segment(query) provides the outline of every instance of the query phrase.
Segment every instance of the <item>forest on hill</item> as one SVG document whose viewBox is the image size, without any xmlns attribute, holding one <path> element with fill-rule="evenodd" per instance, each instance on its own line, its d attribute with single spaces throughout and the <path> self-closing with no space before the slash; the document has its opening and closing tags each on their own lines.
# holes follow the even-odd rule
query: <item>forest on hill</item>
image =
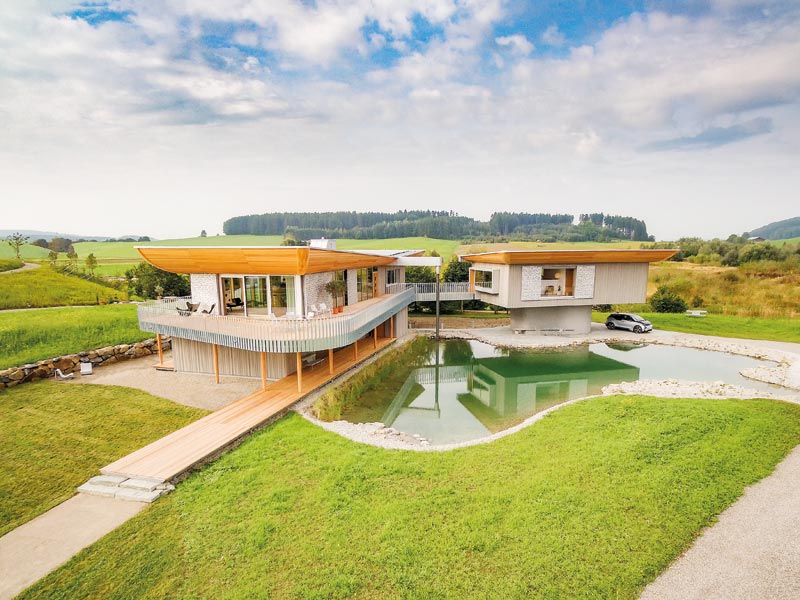
<svg viewBox="0 0 800 600">
<path fill-rule="evenodd" d="M 800 237 L 800 217 L 795 217 L 766 225 L 751 231 L 748 235 L 762 237 L 768 240 L 780 240 Z"/>
<path fill-rule="evenodd" d="M 459 215 L 451 211 L 403 211 L 393 213 L 371 212 L 335 212 L 313 213 L 278 212 L 233 217 L 224 222 L 223 230 L 226 235 L 285 235 L 301 240 L 322 237 L 332 238 L 381 239 L 403 237 L 434 237 L 442 239 L 473 241 L 539 240 L 544 242 L 565 241 L 608 241 L 618 239 L 641 241 L 652 241 L 644 221 L 632 217 L 595 213 L 578 215 L 577 223 L 574 215 L 564 214 L 495 212 L 487 222 Z"/>
</svg>

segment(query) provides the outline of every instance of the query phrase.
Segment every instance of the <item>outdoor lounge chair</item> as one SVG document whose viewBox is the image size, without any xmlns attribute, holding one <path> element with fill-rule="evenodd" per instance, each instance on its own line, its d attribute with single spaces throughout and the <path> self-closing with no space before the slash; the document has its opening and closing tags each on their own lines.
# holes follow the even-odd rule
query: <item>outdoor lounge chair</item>
<svg viewBox="0 0 800 600">
<path fill-rule="evenodd" d="M 193 304 L 187 301 L 185 307 L 177 306 L 176 305 L 176 309 L 181 316 L 188 316 L 195 312 L 200 305 L 201 304 Z"/>
<path fill-rule="evenodd" d="M 213 304 L 211 304 L 211 306 L 209 308 L 200 310 L 201 313 L 204 314 L 211 314 L 213 311 L 216 305 L 215 303 Z"/>
<path fill-rule="evenodd" d="M 62 381 L 67 380 L 74 378 L 74 373 L 64 374 L 60 369 L 56 368 L 54 373 L 54 377 L 58 380 Z"/>
</svg>

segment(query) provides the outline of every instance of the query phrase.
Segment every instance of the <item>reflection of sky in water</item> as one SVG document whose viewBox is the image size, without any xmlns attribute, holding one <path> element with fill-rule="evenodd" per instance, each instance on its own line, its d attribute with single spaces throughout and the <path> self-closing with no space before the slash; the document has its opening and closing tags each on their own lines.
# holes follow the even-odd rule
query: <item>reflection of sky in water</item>
<svg viewBox="0 0 800 600">
<path fill-rule="evenodd" d="M 703 381 L 719 381 L 764 390 L 776 388 L 744 379 L 738 374 L 738 370 L 765 364 L 757 359 L 698 350 L 665 346 L 622 344 L 610 347 L 602 343 L 565 350 L 541 351 L 506 350 L 476 341 L 451 340 L 439 343 L 438 352 L 430 352 L 431 366 L 415 369 L 398 389 L 384 389 L 378 405 L 383 407 L 383 423 L 410 434 L 417 434 L 436 444 L 453 443 L 477 439 L 512 426 L 543 410 L 572 399 L 598 394 L 605 385 L 640 379 L 681 379 Z M 358 422 L 357 406 L 351 420 Z"/>
</svg>

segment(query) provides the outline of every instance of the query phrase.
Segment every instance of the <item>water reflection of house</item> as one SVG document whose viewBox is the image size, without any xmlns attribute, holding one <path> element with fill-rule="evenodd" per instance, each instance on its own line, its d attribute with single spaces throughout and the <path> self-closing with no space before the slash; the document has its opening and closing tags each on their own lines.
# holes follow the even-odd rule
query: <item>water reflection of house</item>
<svg viewBox="0 0 800 600">
<path fill-rule="evenodd" d="M 432 366 L 416 369 L 408 378 L 384 414 L 381 422 L 401 430 L 418 433 L 436 443 L 447 443 L 475 439 L 506 428 L 534 414 L 561 402 L 599 393 L 604 385 L 639 379 L 639 368 L 591 352 L 587 347 L 567 351 L 543 353 L 512 352 L 507 355 L 475 359 L 464 365 Z"/>
</svg>

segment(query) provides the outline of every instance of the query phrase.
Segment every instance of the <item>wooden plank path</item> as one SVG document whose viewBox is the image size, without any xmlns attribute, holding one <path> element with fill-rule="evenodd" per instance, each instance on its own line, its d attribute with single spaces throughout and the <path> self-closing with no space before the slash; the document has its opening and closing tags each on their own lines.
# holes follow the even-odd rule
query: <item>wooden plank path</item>
<svg viewBox="0 0 800 600">
<path fill-rule="evenodd" d="M 372 339 L 362 339 L 358 344 L 357 359 L 352 345 L 334 351 L 333 374 L 329 370 L 328 358 L 313 366 L 302 370 L 302 392 L 298 392 L 297 375 L 293 374 L 206 416 L 102 468 L 101 473 L 105 475 L 119 475 L 133 479 L 143 479 L 161 482 L 169 481 L 246 434 L 274 415 L 376 353 L 395 340 L 388 338 L 379 338 L 376 345 Z"/>
</svg>

